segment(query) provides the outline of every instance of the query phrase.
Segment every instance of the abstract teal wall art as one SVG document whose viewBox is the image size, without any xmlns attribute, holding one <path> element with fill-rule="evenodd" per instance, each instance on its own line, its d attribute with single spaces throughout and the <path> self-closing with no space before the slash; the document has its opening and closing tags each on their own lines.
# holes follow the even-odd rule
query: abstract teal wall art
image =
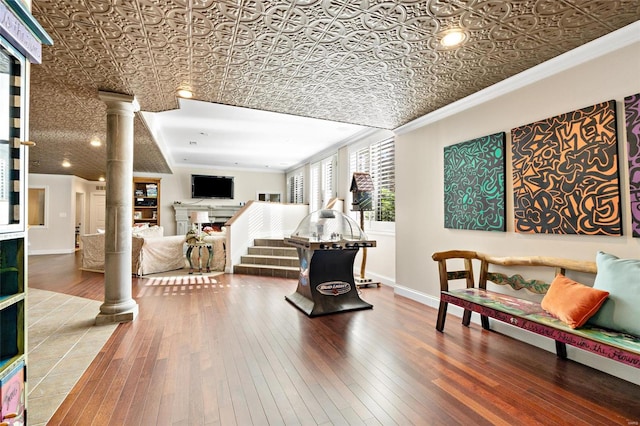
<svg viewBox="0 0 640 426">
<path fill-rule="evenodd" d="M 505 231 L 505 133 L 501 132 L 460 143 L 444 148 L 444 204 L 445 228 L 456 229 L 491 231 Z"/>
</svg>

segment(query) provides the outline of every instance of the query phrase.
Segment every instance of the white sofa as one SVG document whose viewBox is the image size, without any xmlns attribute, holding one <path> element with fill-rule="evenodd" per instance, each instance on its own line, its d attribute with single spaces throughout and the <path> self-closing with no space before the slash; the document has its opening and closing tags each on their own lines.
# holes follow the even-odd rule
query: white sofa
<svg viewBox="0 0 640 426">
<path fill-rule="evenodd" d="M 143 229 L 133 229 L 132 234 L 132 273 L 140 276 L 186 268 L 185 248 L 186 236 L 179 235 L 175 236 L 163 236 L 163 229 L 160 225 Z M 91 271 L 104 272 L 104 233 L 81 235 L 82 247 L 82 269 Z M 214 255 L 210 265 L 212 271 L 224 271 L 226 259 L 225 246 L 226 236 L 224 232 L 219 232 L 212 235 L 205 237 L 205 241 L 212 244 Z"/>
</svg>

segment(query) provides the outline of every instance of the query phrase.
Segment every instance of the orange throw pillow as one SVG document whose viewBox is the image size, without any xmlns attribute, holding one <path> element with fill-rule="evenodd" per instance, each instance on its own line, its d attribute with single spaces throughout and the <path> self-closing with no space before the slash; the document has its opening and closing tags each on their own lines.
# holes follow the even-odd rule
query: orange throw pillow
<svg viewBox="0 0 640 426">
<path fill-rule="evenodd" d="M 609 296 L 609 292 L 593 288 L 579 283 L 568 278 L 559 273 L 554 279 L 550 286 L 541 303 L 542 308 L 546 311 L 564 322 L 572 328 L 576 328 L 582 326 L 591 316 L 595 314 L 607 298 Z"/>
</svg>

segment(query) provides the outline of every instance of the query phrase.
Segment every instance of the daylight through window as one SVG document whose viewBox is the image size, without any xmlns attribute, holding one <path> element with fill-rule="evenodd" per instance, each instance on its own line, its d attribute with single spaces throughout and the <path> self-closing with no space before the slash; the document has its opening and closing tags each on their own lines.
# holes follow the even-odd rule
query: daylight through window
<svg viewBox="0 0 640 426">
<path fill-rule="evenodd" d="M 370 174 L 374 184 L 373 200 L 374 211 L 366 212 L 365 217 L 368 220 L 373 220 L 383 222 L 395 222 L 395 144 L 394 139 L 388 139 L 357 150 L 350 154 L 350 169 L 351 173 L 358 172 L 366 172 Z"/>
</svg>

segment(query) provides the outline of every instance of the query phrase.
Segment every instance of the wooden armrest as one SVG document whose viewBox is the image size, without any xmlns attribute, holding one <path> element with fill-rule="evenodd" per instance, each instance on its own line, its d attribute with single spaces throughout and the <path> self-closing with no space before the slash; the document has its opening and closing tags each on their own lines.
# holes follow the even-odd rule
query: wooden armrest
<svg viewBox="0 0 640 426">
<path fill-rule="evenodd" d="M 481 254 L 474 251 L 456 250 L 451 250 L 449 251 L 437 252 L 432 255 L 432 259 L 435 261 L 439 261 L 456 258 L 467 259 L 480 259 Z"/>
</svg>

